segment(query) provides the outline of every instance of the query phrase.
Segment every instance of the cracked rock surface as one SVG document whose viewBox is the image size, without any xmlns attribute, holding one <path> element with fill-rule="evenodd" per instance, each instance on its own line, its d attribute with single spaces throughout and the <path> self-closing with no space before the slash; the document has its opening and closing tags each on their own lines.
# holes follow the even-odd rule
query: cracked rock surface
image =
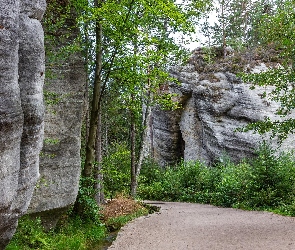
<svg viewBox="0 0 295 250">
<path fill-rule="evenodd" d="M 156 107 L 152 111 L 149 129 L 151 131 L 147 141 L 149 147 L 150 153 L 159 164 L 163 166 L 176 164 L 181 158 L 186 161 L 193 160 L 199 160 L 204 162 L 210 164 L 224 156 L 230 157 L 232 161 L 237 162 L 244 158 L 250 158 L 255 155 L 255 151 L 261 142 L 265 140 L 275 147 L 278 147 L 277 141 L 269 138 L 269 135 L 261 135 L 250 132 L 238 132 L 236 128 L 241 128 L 252 122 L 261 121 L 267 116 L 272 120 L 278 120 L 282 119 L 276 113 L 279 104 L 271 100 L 261 98 L 264 92 L 270 92 L 273 88 L 269 86 L 263 87 L 258 86 L 252 91 L 251 84 L 242 82 L 236 75 L 227 71 L 212 72 L 200 75 L 192 64 L 187 66 L 177 67 L 171 70 L 170 74 L 179 81 L 179 84 L 170 84 L 167 91 L 178 95 L 177 99 L 182 106 L 182 108 L 172 111 L 162 110 Z M 291 134 L 279 150 L 286 150 L 294 149 L 294 142 L 295 137 Z M 266 66 L 263 64 L 253 69 L 257 72 L 264 70 Z M 295 117 L 293 112 L 289 117 Z"/>
<path fill-rule="evenodd" d="M 35 185 L 39 177 L 39 154 L 42 146 L 44 121 L 43 93 L 44 73 L 45 68 L 44 37 L 43 30 L 40 21 L 45 10 L 46 4 L 45 0 L 37 0 L 33 1 L 27 0 L 5 0 L 1 1 L 0 16 L 0 133 L 0 211 L 0 249 L 4 249 L 8 243 L 16 229 L 18 218 L 26 212 L 32 196 Z"/>
</svg>

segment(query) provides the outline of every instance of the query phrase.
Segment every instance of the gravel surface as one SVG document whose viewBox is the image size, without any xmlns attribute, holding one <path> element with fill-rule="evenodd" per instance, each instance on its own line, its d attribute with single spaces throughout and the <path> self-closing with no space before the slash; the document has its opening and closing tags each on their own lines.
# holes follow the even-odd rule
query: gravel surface
<svg viewBox="0 0 295 250">
<path fill-rule="evenodd" d="M 198 249 L 203 250 L 207 249 L 214 250 L 246 249 L 253 250 L 257 249 L 272 250 L 295 249 L 295 217 L 286 217 L 267 212 L 245 211 L 236 209 L 215 207 L 210 205 L 205 205 L 188 203 L 166 202 L 147 202 L 147 203 L 161 207 L 160 212 L 143 217 L 138 218 L 122 228 L 112 245 L 107 249 L 128 250 L 166 250 Z"/>
</svg>

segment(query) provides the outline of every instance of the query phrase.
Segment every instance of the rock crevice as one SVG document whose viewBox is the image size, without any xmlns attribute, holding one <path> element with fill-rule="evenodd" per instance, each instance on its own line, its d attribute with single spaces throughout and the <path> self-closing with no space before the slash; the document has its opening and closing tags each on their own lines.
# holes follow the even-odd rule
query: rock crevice
<svg viewBox="0 0 295 250">
<path fill-rule="evenodd" d="M 236 75 L 226 70 L 222 71 L 211 72 L 207 74 L 207 79 L 205 72 L 197 72 L 195 65 L 189 64 L 188 66 L 176 67 L 171 70 L 171 75 L 179 81 L 178 85 L 173 83 L 169 85 L 169 92 L 178 94 L 178 101 L 182 104 L 182 108 L 174 111 L 169 111 L 161 110 L 157 107 L 152 110 L 151 119 L 149 130 L 152 131 L 147 141 L 151 154 L 159 164 L 163 166 L 177 163 L 182 157 L 185 161 L 192 160 L 200 160 L 209 165 L 224 156 L 230 157 L 233 161 L 237 162 L 245 158 L 249 158 L 253 157 L 258 146 L 264 140 L 268 141 L 272 146 L 279 146 L 275 140 L 270 140 L 268 135 L 260 135 L 249 132 L 238 132 L 236 128 L 241 128 L 252 122 L 260 121 L 267 117 L 273 120 L 281 119 L 275 114 L 279 104 L 271 100 L 261 98 L 264 92 L 271 92 L 272 86 L 261 87 L 257 86 L 253 91 L 251 88 L 251 84 L 242 82 Z M 281 150 L 294 148 L 294 144 L 290 143 L 295 137 L 291 135 L 281 146 Z M 255 73 L 260 67 L 265 71 L 264 63 L 255 67 Z"/>
</svg>

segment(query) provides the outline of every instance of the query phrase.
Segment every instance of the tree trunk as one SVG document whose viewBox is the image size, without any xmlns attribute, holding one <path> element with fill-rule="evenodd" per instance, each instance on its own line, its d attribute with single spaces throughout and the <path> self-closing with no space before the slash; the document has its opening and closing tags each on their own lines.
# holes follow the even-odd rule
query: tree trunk
<svg viewBox="0 0 295 250">
<path fill-rule="evenodd" d="M 84 109 L 85 107 L 84 113 L 85 131 L 85 136 L 84 140 L 86 145 L 88 140 L 89 134 L 89 114 L 90 110 L 89 105 L 89 79 L 90 71 L 89 66 L 87 63 L 86 70 L 87 74 L 87 78 L 85 86 L 85 102 Z M 90 39 L 88 35 L 88 29 L 86 23 L 84 27 L 84 28 L 86 36 L 85 39 L 85 44 L 88 44 L 89 39 Z M 89 57 L 91 56 L 89 52 L 88 46 L 87 45 L 86 52 L 86 56 L 85 56 L 87 61 L 91 59 Z"/>
<path fill-rule="evenodd" d="M 101 91 L 101 85 L 102 55 L 102 26 L 99 19 L 96 23 L 95 34 L 96 32 L 95 65 L 95 70 L 94 83 L 91 103 L 90 108 L 89 126 L 88 135 L 86 143 L 85 154 L 85 160 L 84 167 L 81 174 L 84 179 L 82 183 L 83 187 L 90 188 L 88 187 L 93 187 L 92 181 L 94 177 L 95 150 L 96 145 L 96 141 L 98 121 L 100 107 Z M 78 214 L 83 214 L 85 209 L 85 204 L 76 201 L 74 210 L 75 209 Z M 99 4 L 97 0 L 96 0 L 94 4 L 97 7 Z M 93 198 L 95 198 L 93 193 Z"/>
<path fill-rule="evenodd" d="M 148 124 L 150 119 L 151 109 L 150 105 L 148 104 L 144 112 L 143 125 L 143 130 L 141 134 L 140 144 L 139 153 L 139 158 L 137 163 L 136 172 L 136 177 L 138 177 L 140 173 L 141 167 L 145 156 L 144 152 L 145 148 L 144 146 L 147 139 L 148 133 Z M 149 129 L 151 129 L 150 127 Z"/>
<path fill-rule="evenodd" d="M 130 127 L 130 147 L 131 165 L 131 189 L 130 189 L 132 198 L 133 197 L 134 199 L 136 195 L 137 182 L 136 173 L 136 154 L 135 150 L 136 138 L 135 121 L 135 117 L 134 112 L 135 111 L 131 110 L 131 117 L 130 122 L 131 120 Z M 133 95 L 132 94 L 132 99 L 134 99 Z"/>
<path fill-rule="evenodd" d="M 91 106 L 89 133 L 88 140 L 86 146 L 86 156 L 84 168 L 82 173 L 84 177 L 93 177 L 93 169 L 95 158 L 95 149 L 97 129 L 99 116 L 101 93 L 101 80 L 102 58 L 102 50 L 101 46 L 102 40 L 102 27 L 101 23 L 97 22 L 96 27 L 96 63 L 95 76 L 93 94 Z M 96 1 L 96 7 L 98 4 Z"/>
<path fill-rule="evenodd" d="M 95 195 L 95 199 L 98 205 L 104 203 L 103 183 L 102 164 L 102 138 L 101 123 L 102 125 L 101 116 L 101 111 L 99 112 L 97 128 L 96 145 L 96 163 L 94 169 L 94 177 L 96 181 L 94 185 Z"/>
</svg>

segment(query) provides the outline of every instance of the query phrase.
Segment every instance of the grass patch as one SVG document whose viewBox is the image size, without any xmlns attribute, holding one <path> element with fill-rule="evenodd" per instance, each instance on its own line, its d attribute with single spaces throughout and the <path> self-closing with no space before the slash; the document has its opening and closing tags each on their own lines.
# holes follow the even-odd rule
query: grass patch
<svg viewBox="0 0 295 250">
<path fill-rule="evenodd" d="M 115 236 L 114 235 L 110 241 L 108 236 L 109 232 L 117 231 L 128 222 L 142 215 L 147 215 L 149 211 L 142 204 L 122 195 L 119 195 L 102 207 L 101 214 L 101 221 L 86 220 L 76 216 L 70 216 L 66 215 L 62 217 L 55 229 L 49 232 L 45 232 L 41 224 L 41 220 L 39 218 L 33 219 L 26 215 L 19 220 L 19 225 L 17 230 L 6 250 L 29 250 L 33 249 L 48 250 L 86 250 L 99 249 L 105 244 L 110 245 Z"/>
<path fill-rule="evenodd" d="M 6 250 L 23 250 L 36 249 L 53 250 L 51 249 L 76 250 L 91 249 L 90 247 L 93 243 L 98 242 L 105 238 L 107 234 L 107 230 L 103 224 L 88 221 L 87 222 L 78 217 L 71 218 L 69 217 L 62 219 L 56 229 L 49 232 L 45 232 L 41 224 L 40 219 L 32 219 L 28 216 L 25 216 L 19 220 L 19 225 L 17 230 Z"/>
</svg>

